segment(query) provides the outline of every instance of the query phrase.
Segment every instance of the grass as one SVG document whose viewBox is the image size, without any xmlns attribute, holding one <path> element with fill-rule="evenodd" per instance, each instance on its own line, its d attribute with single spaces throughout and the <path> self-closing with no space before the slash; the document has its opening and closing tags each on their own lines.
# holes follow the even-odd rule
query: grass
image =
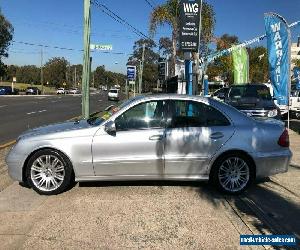
<svg viewBox="0 0 300 250">
<path fill-rule="evenodd" d="M 14 83 L 14 88 L 19 89 L 20 93 L 21 92 L 25 91 L 28 87 L 37 87 L 41 90 L 42 89 L 42 85 L 34 85 L 23 83 Z M 44 93 L 47 94 L 55 94 L 56 92 L 56 91 L 55 87 L 51 87 L 44 85 Z M 11 86 L 11 83 L 9 82 L 0 82 L 0 86 Z"/>
</svg>

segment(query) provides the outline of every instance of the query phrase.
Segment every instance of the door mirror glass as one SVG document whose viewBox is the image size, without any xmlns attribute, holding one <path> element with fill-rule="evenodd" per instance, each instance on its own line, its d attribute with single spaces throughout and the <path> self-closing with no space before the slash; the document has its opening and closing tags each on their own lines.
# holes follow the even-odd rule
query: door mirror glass
<svg viewBox="0 0 300 250">
<path fill-rule="evenodd" d="M 116 133 L 116 127 L 114 121 L 109 121 L 109 122 L 105 124 L 105 130 L 108 134 L 113 135 L 117 134 Z"/>
</svg>

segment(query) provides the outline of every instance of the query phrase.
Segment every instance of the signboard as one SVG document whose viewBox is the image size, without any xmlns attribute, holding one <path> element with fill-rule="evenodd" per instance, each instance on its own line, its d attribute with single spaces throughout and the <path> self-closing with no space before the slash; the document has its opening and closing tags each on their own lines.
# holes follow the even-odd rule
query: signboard
<svg viewBox="0 0 300 250">
<path fill-rule="evenodd" d="M 201 5 L 201 0 L 182 0 L 180 3 L 180 14 L 179 37 L 179 46 L 181 51 L 186 52 L 197 52 L 199 47 L 199 33 L 200 33 L 199 29 Z"/>
<path fill-rule="evenodd" d="M 249 62 L 247 49 L 244 47 L 242 48 L 238 48 L 232 51 L 233 64 L 234 80 L 234 84 L 244 84 L 248 83 Z"/>
<path fill-rule="evenodd" d="M 90 49 L 93 50 L 109 51 L 113 50 L 113 46 L 112 45 L 108 45 L 94 44 L 90 44 Z"/>
<path fill-rule="evenodd" d="M 15 82 L 17 82 L 17 78 L 15 77 L 13 77 L 13 82 L 17 83 Z"/>
<path fill-rule="evenodd" d="M 135 81 L 136 77 L 136 66 L 134 66 L 128 65 L 127 68 L 127 79 L 130 81 Z"/>
</svg>

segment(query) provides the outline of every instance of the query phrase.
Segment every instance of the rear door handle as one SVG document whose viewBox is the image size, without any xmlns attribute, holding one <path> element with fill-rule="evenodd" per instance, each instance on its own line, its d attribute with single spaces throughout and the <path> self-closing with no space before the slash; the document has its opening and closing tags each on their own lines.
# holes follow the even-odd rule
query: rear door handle
<svg viewBox="0 0 300 250">
<path fill-rule="evenodd" d="M 210 137 L 212 139 L 219 139 L 224 137 L 224 134 L 221 132 L 214 132 L 216 133 L 212 133 Z"/>
<path fill-rule="evenodd" d="M 162 140 L 164 136 L 162 135 L 152 135 L 154 136 L 150 136 L 149 139 L 150 140 Z"/>
</svg>

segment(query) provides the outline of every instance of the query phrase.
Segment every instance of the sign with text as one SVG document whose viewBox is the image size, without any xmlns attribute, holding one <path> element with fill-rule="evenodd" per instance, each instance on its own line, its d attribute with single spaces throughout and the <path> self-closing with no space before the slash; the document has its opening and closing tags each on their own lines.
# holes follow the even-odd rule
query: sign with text
<svg viewBox="0 0 300 250">
<path fill-rule="evenodd" d="M 91 44 L 90 47 L 91 50 L 98 50 L 105 51 L 109 51 L 113 50 L 113 46 L 111 45 L 107 45 L 95 44 Z"/>
<path fill-rule="evenodd" d="M 201 5 L 201 0 L 182 0 L 180 3 L 180 14 L 179 37 L 179 46 L 181 51 L 188 52 L 197 52 L 199 47 L 199 36 L 200 32 L 199 29 Z"/>
<path fill-rule="evenodd" d="M 127 68 L 127 79 L 130 81 L 135 81 L 136 77 L 136 66 L 134 66 L 128 65 Z"/>
</svg>

